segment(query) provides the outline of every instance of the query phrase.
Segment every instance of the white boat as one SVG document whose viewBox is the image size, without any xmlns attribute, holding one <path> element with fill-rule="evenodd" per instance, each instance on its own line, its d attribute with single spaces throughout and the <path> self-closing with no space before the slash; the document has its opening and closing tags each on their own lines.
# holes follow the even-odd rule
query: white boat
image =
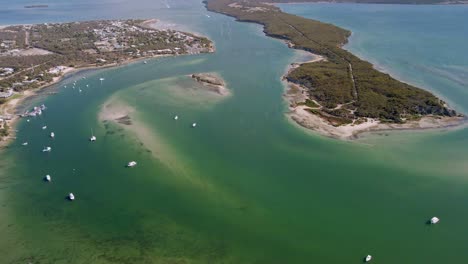
<svg viewBox="0 0 468 264">
<path fill-rule="evenodd" d="M 79 90 L 80 94 L 82 91 L 80 88 Z"/>
<path fill-rule="evenodd" d="M 29 118 L 28 120 L 27 118 L 27 122 L 30 122 Z"/>
<path fill-rule="evenodd" d="M 178 115 L 174 116 L 174 120 L 178 120 L 178 116 L 176 116 Z"/>
<path fill-rule="evenodd" d="M 144 61 L 144 64 L 147 64 L 147 61 Z"/>
<path fill-rule="evenodd" d="M 197 123 L 193 123 L 192 126 L 193 128 L 197 126 Z"/>
<path fill-rule="evenodd" d="M 436 224 L 441 220 L 437 217 L 433 217 L 430 219 L 430 223 L 432 224 Z"/>
<path fill-rule="evenodd" d="M 89 87 L 89 84 L 87 84 L 86 87 Z"/>
<path fill-rule="evenodd" d="M 71 201 L 75 200 L 75 197 L 73 193 L 69 193 L 68 198 L 70 201 Z"/>
<path fill-rule="evenodd" d="M 42 128 L 43 130 L 47 129 L 47 126 L 43 126 Z"/>
<path fill-rule="evenodd" d="M 45 178 L 46 181 L 49 182 L 51 181 L 51 176 L 50 175 L 46 175 Z"/>
<path fill-rule="evenodd" d="M 372 256 L 371 255 L 367 255 L 365 259 L 365 262 L 368 262 L 372 260 Z"/>
<path fill-rule="evenodd" d="M 51 147 L 46 147 L 41 151 L 44 152 L 50 152 L 51 151 Z"/>
<path fill-rule="evenodd" d="M 101 78 L 98 80 L 103 81 L 106 79 L 101 77 Z"/>
<path fill-rule="evenodd" d="M 22 143 L 23 146 L 27 146 L 28 144 L 28 142 L 26 142 Z"/>
<path fill-rule="evenodd" d="M 55 138 L 55 133 L 53 132 L 51 132 L 50 135 L 51 138 Z"/>
<path fill-rule="evenodd" d="M 91 130 L 92 134 L 91 132 L 92 136 L 90 137 L 90 141 L 93 142 L 97 140 L 96 136 L 94 136 L 92 128 Z"/>
<path fill-rule="evenodd" d="M 127 167 L 135 167 L 137 164 L 137 162 L 135 161 L 130 161 L 127 165 Z"/>
</svg>

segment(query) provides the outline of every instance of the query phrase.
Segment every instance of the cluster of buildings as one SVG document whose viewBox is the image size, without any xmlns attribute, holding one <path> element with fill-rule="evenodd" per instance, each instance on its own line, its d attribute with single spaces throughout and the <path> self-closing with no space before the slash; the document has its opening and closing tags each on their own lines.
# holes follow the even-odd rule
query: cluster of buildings
<svg viewBox="0 0 468 264">
<path fill-rule="evenodd" d="M 8 98 L 12 96 L 14 92 L 13 93 L 13 89 L 9 88 L 10 89 L 6 89 L 6 91 L 2 92 L 0 92 L 0 98 Z"/>
<path fill-rule="evenodd" d="M 16 41 L 14 40 L 2 40 L 0 44 L 0 49 L 8 49 L 6 50 L 10 49 L 16 45 Z"/>
<path fill-rule="evenodd" d="M 15 70 L 13 68 L 7 67 L 4 68 L 0 67 L 0 77 L 4 77 L 9 75 L 13 73 L 14 73 Z"/>
<path fill-rule="evenodd" d="M 138 50 L 152 42 L 173 43 L 180 43 L 182 47 L 186 44 L 190 45 L 192 43 L 196 40 L 194 37 L 183 33 L 167 29 L 159 30 L 142 27 L 129 23 L 126 21 L 109 21 L 107 25 L 103 25 L 102 28 L 96 28 L 89 31 L 96 35 L 98 39 L 93 44 L 99 52 L 123 51 L 125 49 L 132 48 L 137 50 L 134 52 L 127 52 L 128 55 L 144 56 L 162 54 L 175 54 L 180 52 L 181 48 L 146 50 L 142 52 Z"/>
</svg>

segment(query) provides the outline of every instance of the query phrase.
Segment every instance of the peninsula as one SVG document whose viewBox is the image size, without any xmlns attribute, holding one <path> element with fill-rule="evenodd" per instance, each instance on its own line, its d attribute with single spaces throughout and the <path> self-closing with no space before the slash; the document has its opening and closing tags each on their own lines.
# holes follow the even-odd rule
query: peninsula
<svg viewBox="0 0 468 264">
<path fill-rule="evenodd" d="M 58 81 L 65 74 L 76 69 L 114 66 L 140 59 L 163 56 L 173 56 L 187 54 L 195 54 L 213 52 L 214 48 L 212 42 L 206 38 L 183 32 L 167 29 L 158 29 L 152 25 L 157 24 L 157 20 L 142 20 L 131 19 L 127 20 L 107 20 L 61 23 L 49 23 L 33 25 L 20 25 L 0 27 L 0 139 L 8 136 L 10 124 L 16 117 L 13 112 L 19 96 L 31 94 L 31 90 L 48 86 Z"/>
<path fill-rule="evenodd" d="M 275 6 L 255 0 L 209 0 L 204 2 L 208 10 L 232 16 L 239 21 L 257 23 L 264 26 L 264 32 L 269 36 L 286 41 L 289 47 L 310 52 L 323 58 L 312 62 L 293 65 L 284 77 L 290 86 L 286 96 L 290 105 L 289 116 L 301 126 L 312 129 L 324 135 L 339 138 L 353 138 L 359 133 L 372 130 L 446 127 L 460 123 L 464 118 L 448 107 L 444 102 L 427 91 L 399 81 L 375 69 L 372 64 L 359 58 L 341 47 L 347 43 L 351 32 L 333 25 L 285 13 Z"/>
</svg>

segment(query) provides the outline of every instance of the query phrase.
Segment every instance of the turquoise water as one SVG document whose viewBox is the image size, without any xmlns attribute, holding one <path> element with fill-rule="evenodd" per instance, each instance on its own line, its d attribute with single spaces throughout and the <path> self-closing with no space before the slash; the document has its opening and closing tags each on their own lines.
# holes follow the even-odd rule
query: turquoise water
<svg viewBox="0 0 468 264">
<path fill-rule="evenodd" d="M 0 16 L 2 24 L 91 19 L 98 17 L 160 17 L 167 21 L 182 24 L 213 39 L 218 50 L 215 54 L 158 59 L 112 69 L 84 72 L 67 78 L 54 87 L 59 93 L 53 96 L 37 98 L 29 104 L 44 103 L 49 107 L 44 116 L 19 125 L 18 139 L 2 153 L 0 177 L 0 263 L 361 263 L 364 256 L 371 253 L 379 263 L 444 263 L 448 259 L 459 263 L 468 259 L 468 238 L 463 232 L 468 216 L 466 130 L 413 133 L 403 132 L 374 135 L 353 143 L 336 141 L 307 133 L 293 125 L 284 117 L 283 86 L 280 80 L 287 64 L 295 59 L 295 53 L 279 41 L 264 37 L 259 26 L 236 22 L 231 18 L 206 12 L 201 4 L 192 1 L 140 2 L 129 4 L 117 1 L 71 4 L 50 1 L 50 10 L 25 11 L 19 3 L 9 4 Z M 195 72 L 217 72 L 225 79 L 232 94 L 224 98 L 209 95 L 184 75 Z M 106 104 L 119 105 L 131 110 L 132 126 L 122 126 L 100 120 L 99 113 Z M 432 84 L 448 101 L 463 105 L 463 87 Z M 409 6 L 393 10 L 394 16 L 407 11 L 414 20 L 425 15 Z M 400 67 L 384 64 L 375 53 L 375 62 L 392 72 L 398 73 Z M 424 223 L 435 214 L 442 219 L 439 225 L 430 228 Z M 132 169 L 123 168 L 128 160 L 138 160 L 138 166 Z M 75 79 L 83 90 L 81 94 L 69 87 Z M 72 204 L 64 199 L 68 192 L 73 192 L 77 198 Z M 333 6 L 319 13 L 333 12 L 350 7 Z M 353 38 L 370 31 L 356 26 Z M 53 182 L 49 184 L 40 181 L 45 174 L 52 174 Z M 403 77 L 418 83 L 418 71 Z M 92 144 L 87 141 L 92 129 L 99 140 Z M 376 7 L 351 5 L 355 12 Z M 39 151 L 48 144 L 54 149 L 45 155 Z M 436 60 L 452 61 L 439 52 Z M 47 137 L 49 131 L 57 133 L 54 141 Z M 196 129 L 189 128 L 192 122 L 199 123 Z M 40 129 L 45 124 L 51 129 L 46 132 Z M 19 145 L 25 141 L 30 142 L 28 147 Z M 177 122 L 172 119 L 175 114 L 180 115 Z M 375 15 L 372 19 L 379 21 L 381 15 Z M 432 76 L 444 82 L 443 77 Z M 100 76 L 106 79 L 101 85 Z"/>
</svg>

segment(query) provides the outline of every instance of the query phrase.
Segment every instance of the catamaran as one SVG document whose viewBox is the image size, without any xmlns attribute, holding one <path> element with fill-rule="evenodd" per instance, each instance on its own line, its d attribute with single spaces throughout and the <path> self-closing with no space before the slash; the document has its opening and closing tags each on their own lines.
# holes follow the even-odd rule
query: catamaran
<svg viewBox="0 0 468 264">
<path fill-rule="evenodd" d="M 46 181 L 49 182 L 51 181 L 51 176 L 50 175 L 46 175 L 45 178 Z"/>
<path fill-rule="evenodd" d="M 367 255 L 365 259 L 365 262 L 368 262 L 372 260 L 372 256 L 371 255 Z"/>
<path fill-rule="evenodd" d="M 51 151 L 51 147 L 46 147 L 41 151 L 44 152 L 50 152 Z"/>
<path fill-rule="evenodd" d="M 127 167 L 135 167 L 137 164 L 137 162 L 135 161 L 130 161 L 127 165 Z"/>
<path fill-rule="evenodd" d="M 437 217 L 433 217 L 430 219 L 430 223 L 432 224 L 436 224 L 441 220 Z"/>
<path fill-rule="evenodd" d="M 69 193 L 68 198 L 70 201 L 71 201 L 75 200 L 75 197 L 73 193 Z"/>
</svg>

